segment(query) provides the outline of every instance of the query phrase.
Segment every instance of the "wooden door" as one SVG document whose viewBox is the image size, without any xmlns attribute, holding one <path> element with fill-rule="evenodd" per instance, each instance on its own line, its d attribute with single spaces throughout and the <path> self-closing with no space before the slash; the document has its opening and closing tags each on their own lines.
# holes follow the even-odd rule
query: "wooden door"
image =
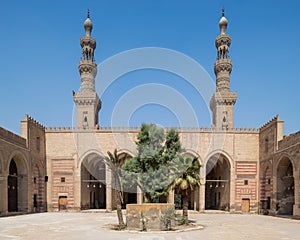
<svg viewBox="0 0 300 240">
<path fill-rule="evenodd" d="M 245 213 L 249 213 L 250 211 L 250 199 L 242 199 L 242 212 Z"/>
<path fill-rule="evenodd" d="M 8 211 L 11 212 L 17 212 L 18 208 L 17 210 L 18 193 L 17 178 L 16 176 L 15 176 L 8 176 Z"/>
<path fill-rule="evenodd" d="M 60 196 L 59 199 L 59 210 L 66 210 L 67 208 L 67 197 L 65 196 Z"/>
</svg>

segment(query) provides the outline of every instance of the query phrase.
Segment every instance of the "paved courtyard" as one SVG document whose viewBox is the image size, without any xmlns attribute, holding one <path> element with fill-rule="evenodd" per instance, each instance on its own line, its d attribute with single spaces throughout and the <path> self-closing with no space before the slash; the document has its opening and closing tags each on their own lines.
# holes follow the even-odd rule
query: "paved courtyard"
<svg viewBox="0 0 300 240">
<path fill-rule="evenodd" d="M 300 220 L 295 220 L 255 215 L 215 214 L 190 214 L 190 218 L 205 226 L 204 230 L 197 230 L 188 232 L 174 233 L 141 233 L 119 232 L 108 229 L 105 225 L 117 223 L 116 213 L 43 213 L 18 216 L 4 218 L 0 218 L 0 240 L 26 239 L 35 240 L 35 239 L 52 240 L 68 239 L 77 240 L 81 239 L 86 240 L 105 239 L 152 240 L 183 240 L 202 239 L 206 240 L 213 239 L 231 240 L 236 239 L 273 239 L 300 239 Z"/>
</svg>

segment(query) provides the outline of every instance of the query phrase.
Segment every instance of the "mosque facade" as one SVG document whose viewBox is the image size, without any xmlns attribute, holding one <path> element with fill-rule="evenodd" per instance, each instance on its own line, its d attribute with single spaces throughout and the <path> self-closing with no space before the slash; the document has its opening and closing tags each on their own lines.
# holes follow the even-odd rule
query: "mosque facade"
<svg viewBox="0 0 300 240">
<path fill-rule="evenodd" d="M 136 155 L 136 141 L 139 128 L 104 127 L 99 123 L 98 116 L 102 102 L 95 89 L 95 79 L 97 72 L 97 65 L 94 59 L 94 52 L 96 48 L 96 41 L 92 36 L 93 25 L 89 15 L 84 24 L 85 34 L 80 40 L 82 56 L 78 66 L 81 80 L 81 86 L 79 92 L 73 92 L 73 97 L 76 108 L 76 127 L 46 127 L 27 115 L 21 122 L 21 136 L 0 127 L 0 217 L 12 214 L 51 211 L 78 211 L 88 209 L 102 209 L 110 211 L 115 209 L 115 192 L 111 172 L 104 161 L 107 151 L 113 152 L 117 148 L 119 157 L 125 160 Z M 276 214 L 300 216 L 299 190 L 300 132 L 284 136 L 283 132 L 284 122 L 277 116 L 258 129 L 235 129 L 234 124 L 234 108 L 237 98 L 236 92 L 232 92 L 230 86 L 230 76 L 232 69 L 232 62 L 229 56 L 231 38 L 227 31 L 228 21 L 223 13 L 219 23 L 220 33 L 216 38 L 217 58 L 214 67 L 216 78 L 216 90 L 211 98 L 212 124 L 211 128 L 177 128 L 185 151 L 185 155 L 197 158 L 202 167 L 200 171 L 201 185 L 192 191 L 189 198 L 189 209 L 201 212 L 216 210 L 241 213 Z M 143 194 L 137 187 L 136 191 L 124 192 L 124 203 L 143 203 Z M 178 204 L 178 196 L 171 190 L 165 202 Z"/>
</svg>

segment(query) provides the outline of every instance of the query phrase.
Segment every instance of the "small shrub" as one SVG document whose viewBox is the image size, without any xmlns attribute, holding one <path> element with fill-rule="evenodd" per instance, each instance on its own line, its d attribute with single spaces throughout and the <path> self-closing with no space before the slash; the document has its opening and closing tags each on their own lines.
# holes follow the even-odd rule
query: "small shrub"
<svg viewBox="0 0 300 240">
<path fill-rule="evenodd" d="M 172 230 L 173 224 L 174 226 L 175 216 L 175 209 L 173 208 L 168 208 L 166 209 L 161 211 L 161 216 L 160 221 L 161 219 L 162 230 L 164 230 L 168 231 Z"/>
<path fill-rule="evenodd" d="M 142 211 L 141 215 L 141 219 L 140 220 L 142 223 L 142 231 L 147 231 L 147 224 L 148 220 L 147 219 L 144 215 Z"/>
</svg>

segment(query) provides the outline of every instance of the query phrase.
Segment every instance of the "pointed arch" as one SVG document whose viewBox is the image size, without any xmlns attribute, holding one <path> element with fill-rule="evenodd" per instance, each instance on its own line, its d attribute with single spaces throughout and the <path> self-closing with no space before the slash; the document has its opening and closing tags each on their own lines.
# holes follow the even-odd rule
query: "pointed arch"
<svg viewBox="0 0 300 240">
<path fill-rule="evenodd" d="M 81 185 L 80 183 L 81 188 L 80 192 L 81 196 L 81 209 L 106 209 L 106 186 L 107 182 L 106 175 L 106 170 L 107 166 L 106 165 L 105 158 L 102 153 L 97 150 L 93 149 L 86 152 L 80 157 L 80 173 Z"/>
<path fill-rule="evenodd" d="M 9 173 L 7 178 L 8 184 L 8 212 L 28 212 L 28 174 L 29 164 L 27 159 L 24 153 L 18 150 L 15 150 L 10 154 L 8 163 L 6 168 L 8 173 Z"/>
<path fill-rule="evenodd" d="M 117 151 L 118 155 L 125 154 L 126 154 L 131 157 L 134 157 L 135 154 L 131 151 L 128 149 L 122 148 L 124 149 L 120 149 Z"/>
<path fill-rule="evenodd" d="M 230 163 L 231 167 L 234 168 L 234 161 L 230 154 L 226 151 L 222 149 L 217 149 L 207 154 L 206 158 L 205 156 L 204 164 L 206 165 L 208 160 L 213 156 L 219 154 L 217 155 L 221 155 L 225 156 Z"/>
<path fill-rule="evenodd" d="M 292 156 L 287 153 L 283 153 L 277 158 L 279 159 L 276 163 L 274 171 L 275 170 L 276 172 L 276 168 L 277 170 L 280 163 L 282 160 L 282 159 L 287 158 L 291 161 L 293 168 L 293 172 L 296 172 L 296 162 L 293 158 Z"/>
<path fill-rule="evenodd" d="M 17 165 L 19 169 L 19 173 L 27 176 L 28 172 L 29 166 L 28 160 L 24 153 L 18 150 L 15 150 L 9 155 L 7 163 L 5 171 L 6 170 L 8 173 L 9 169 L 10 163 L 13 158 L 15 160 Z"/>
<path fill-rule="evenodd" d="M 288 155 L 284 154 L 280 158 L 276 165 L 276 169 L 277 189 L 276 188 L 277 196 L 276 213 L 280 215 L 293 215 L 293 209 L 295 202 L 295 178 L 294 180 L 295 167 L 294 163 L 292 159 L 290 159 Z"/>
<path fill-rule="evenodd" d="M 232 182 L 231 181 L 233 173 L 234 175 L 233 166 L 233 161 L 231 157 L 225 152 L 221 150 L 216 150 L 208 155 L 206 159 L 204 167 L 205 167 L 206 180 L 205 191 L 205 209 L 214 209 L 221 210 L 230 211 L 230 207 L 231 205 L 230 201 L 231 189 Z"/>
<path fill-rule="evenodd" d="M 203 167 L 203 160 L 201 156 L 195 151 L 192 149 L 185 149 L 185 153 L 184 151 L 183 155 L 189 155 L 193 157 L 196 157 L 198 159 L 198 163 Z"/>
<path fill-rule="evenodd" d="M 90 156 L 100 156 L 104 158 L 105 155 L 98 149 L 92 149 L 88 150 L 85 152 L 80 156 L 79 155 L 79 160 L 77 164 L 77 168 L 80 168 L 82 164 L 83 161 L 86 160 L 87 157 Z"/>
</svg>

